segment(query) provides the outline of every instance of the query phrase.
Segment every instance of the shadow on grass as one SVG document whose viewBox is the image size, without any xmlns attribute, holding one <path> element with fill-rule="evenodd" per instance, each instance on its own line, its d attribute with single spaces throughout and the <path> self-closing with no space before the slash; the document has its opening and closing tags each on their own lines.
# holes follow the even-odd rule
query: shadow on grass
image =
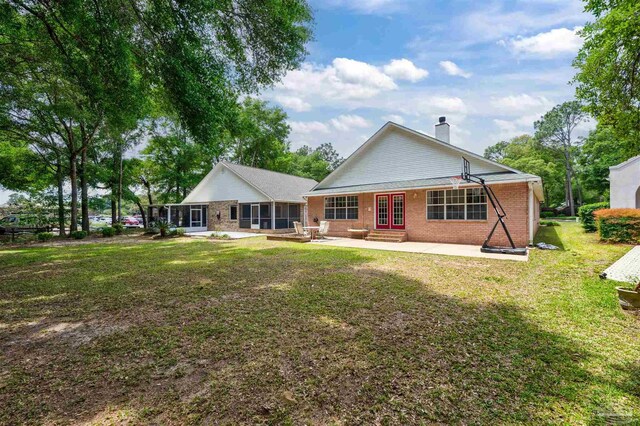
<svg viewBox="0 0 640 426">
<path fill-rule="evenodd" d="M 19 341 L 25 330 L 0 332 L 1 361 L 0 423 L 43 423 L 120 420 L 122 415 L 134 423 L 386 423 L 541 423 L 568 420 L 555 417 L 551 408 L 565 403 L 583 405 L 581 389 L 595 379 L 579 366 L 590 356 L 579 344 L 547 331 L 525 318 L 520 307 L 506 304 L 471 303 L 430 290 L 424 282 L 372 267 L 372 258 L 356 250 L 303 248 L 293 244 L 273 246 L 196 243 L 127 250 L 126 254 L 107 250 L 83 265 L 90 268 L 50 282 L 48 292 L 66 290 L 67 302 L 83 306 L 77 311 L 68 311 L 46 299 L 24 314 L 30 318 L 47 317 L 46 323 L 68 321 L 122 326 L 79 340 L 63 333 Z M 111 270 L 127 273 L 99 285 L 88 281 Z M 1 295 L 16 302 L 43 286 L 22 293 L 14 282 L 14 291 Z"/>
<path fill-rule="evenodd" d="M 554 245 L 558 247 L 562 250 L 565 250 L 565 247 L 561 238 L 557 231 L 559 227 L 553 226 L 540 226 L 533 243 L 543 242 Z"/>
</svg>

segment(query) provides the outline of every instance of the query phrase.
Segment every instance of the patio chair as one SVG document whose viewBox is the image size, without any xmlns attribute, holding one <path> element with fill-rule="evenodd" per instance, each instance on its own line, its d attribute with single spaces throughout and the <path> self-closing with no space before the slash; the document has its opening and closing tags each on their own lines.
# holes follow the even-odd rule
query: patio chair
<svg viewBox="0 0 640 426">
<path fill-rule="evenodd" d="M 326 221 L 321 221 L 319 225 L 318 236 L 322 238 L 325 238 L 329 231 L 329 228 L 330 222 Z"/>
<path fill-rule="evenodd" d="M 294 221 L 293 223 L 296 234 L 302 236 L 306 236 L 309 234 L 308 231 L 304 230 L 302 224 L 298 221 Z"/>
</svg>

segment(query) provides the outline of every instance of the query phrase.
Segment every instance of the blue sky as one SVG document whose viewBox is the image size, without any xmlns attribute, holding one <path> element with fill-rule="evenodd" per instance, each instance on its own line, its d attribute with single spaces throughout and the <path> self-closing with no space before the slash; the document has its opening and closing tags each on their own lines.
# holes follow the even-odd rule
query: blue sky
<svg viewBox="0 0 640 426">
<path fill-rule="evenodd" d="M 574 88 L 568 84 L 574 74 L 571 62 L 582 42 L 576 32 L 590 17 L 583 13 L 583 2 L 570 0 L 486 1 L 348 0 L 310 0 L 315 12 L 315 40 L 308 45 L 309 54 L 301 70 L 292 71 L 273 89 L 263 93 L 262 97 L 280 105 L 287 111 L 292 129 L 291 141 L 294 148 L 304 144 L 315 146 L 323 142 L 332 142 L 342 155 L 348 155 L 388 120 L 395 121 L 431 135 L 438 116 L 445 115 L 451 126 L 452 143 L 481 154 L 488 145 L 533 130 L 533 121 L 556 104 L 573 98 Z M 587 132 L 589 123 L 579 131 Z"/>
<path fill-rule="evenodd" d="M 314 40 L 308 46 L 309 54 L 300 70 L 289 72 L 281 83 L 261 94 L 263 98 L 283 107 L 287 111 L 292 131 L 290 139 L 294 149 L 304 144 L 314 146 L 330 141 L 343 156 L 347 156 L 387 121 L 391 120 L 431 135 L 438 116 L 445 115 L 451 126 L 451 143 L 481 154 L 487 146 L 519 134 L 533 132 L 532 122 L 556 104 L 573 98 L 574 88 L 568 84 L 575 72 L 570 64 L 582 42 L 575 32 L 591 17 L 583 13 L 583 2 L 576 0 L 427 1 L 421 0 L 310 0 L 315 13 Z M 8 193 L 0 188 L 0 204 L 6 201 Z M 587 122 L 579 131 L 584 134 L 592 124 Z"/>
</svg>

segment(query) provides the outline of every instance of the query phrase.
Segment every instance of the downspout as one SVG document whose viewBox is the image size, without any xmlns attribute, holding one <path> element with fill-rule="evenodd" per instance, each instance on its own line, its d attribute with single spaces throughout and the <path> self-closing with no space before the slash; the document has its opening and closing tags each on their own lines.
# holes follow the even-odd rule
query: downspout
<svg viewBox="0 0 640 426">
<path fill-rule="evenodd" d="M 530 247 L 533 245 L 534 235 L 534 198 L 533 183 L 528 181 L 528 208 L 529 242 Z"/>
</svg>

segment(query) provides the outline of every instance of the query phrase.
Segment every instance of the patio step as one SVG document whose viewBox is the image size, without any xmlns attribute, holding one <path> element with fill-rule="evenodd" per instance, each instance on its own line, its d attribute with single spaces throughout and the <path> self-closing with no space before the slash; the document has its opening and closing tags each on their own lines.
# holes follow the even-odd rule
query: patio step
<svg viewBox="0 0 640 426">
<path fill-rule="evenodd" d="M 407 236 L 406 232 L 402 231 L 376 231 L 369 232 L 369 235 L 365 239 L 368 241 L 394 242 L 403 242 L 407 240 Z"/>
</svg>

